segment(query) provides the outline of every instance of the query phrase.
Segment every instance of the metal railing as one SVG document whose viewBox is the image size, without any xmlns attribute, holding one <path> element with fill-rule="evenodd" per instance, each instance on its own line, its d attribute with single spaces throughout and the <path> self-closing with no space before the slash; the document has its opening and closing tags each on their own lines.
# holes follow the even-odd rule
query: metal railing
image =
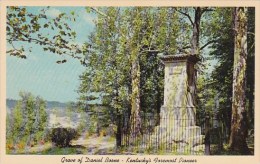
<svg viewBox="0 0 260 164">
<path fill-rule="evenodd" d="M 217 145 L 220 150 L 226 135 L 222 122 L 212 117 L 206 116 L 200 120 L 200 125 L 190 125 L 188 124 L 194 120 L 187 119 L 177 119 L 173 116 L 169 116 L 161 117 L 148 114 L 141 116 L 141 130 L 138 136 L 131 132 L 131 128 L 135 127 L 136 121 L 132 118 L 126 115 L 122 117 L 121 128 L 121 146 L 127 148 L 134 149 L 138 152 L 145 152 L 153 154 L 164 153 L 164 154 L 199 155 L 211 155 L 210 149 L 212 144 Z"/>
<path fill-rule="evenodd" d="M 146 151 L 152 153 L 161 153 L 159 152 L 178 154 L 204 154 L 204 138 L 203 133 L 200 126 L 191 126 L 188 124 L 194 120 L 188 119 L 177 119 L 173 116 L 169 116 L 161 117 L 149 115 L 144 115 L 146 116 L 141 116 L 141 132 L 137 135 L 133 135 L 137 133 L 131 133 L 131 128 L 135 127 L 136 121 L 130 119 L 135 119 L 127 116 L 123 116 L 121 131 L 122 134 L 121 139 L 121 146 L 126 147 L 130 147 L 135 149 L 140 152 Z"/>
</svg>

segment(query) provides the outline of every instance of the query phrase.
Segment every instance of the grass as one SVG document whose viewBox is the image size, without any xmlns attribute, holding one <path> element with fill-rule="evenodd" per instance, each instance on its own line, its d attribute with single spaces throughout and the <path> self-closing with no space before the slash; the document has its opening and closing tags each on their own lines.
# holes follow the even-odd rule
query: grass
<svg viewBox="0 0 260 164">
<path fill-rule="evenodd" d="M 38 146 L 30 147 L 29 150 L 21 149 L 15 151 L 17 152 L 13 152 L 9 150 L 7 150 L 7 154 L 13 154 L 17 155 L 22 154 L 39 155 L 62 155 L 79 154 L 83 154 L 86 150 L 86 148 L 82 146 L 78 145 L 76 145 L 68 147 L 61 148 L 61 147 L 52 146 L 52 144 L 50 143 L 45 143 L 44 145 L 40 146 Z"/>
<path fill-rule="evenodd" d="M 236 151 L 233 151 L 229 149 L 229 145 L 228 144 L 224 144 L 223 147 L 223 149 L 222 150 L 218 150 L 218 149 L 217 145 L 211 145 L 211 155 L 244 155 L 246 154 L 242 154 Z M 254 148 L 250 147 L 249 148 L 251 152 L 250 156 L 251 155 L 255 154 L 254 153 Z"/>
<path fill-rule="evenodd" d="M 73 146 L 71 147 L 64 147 L 66 148 L 55 147 L 45 150 L 40 153 L 41 155 L 68 155 L 79 154 L 83 154 L 83 152 L 84 152 L 86 148 L 81 148 Z M 39 153 L 35 153 L 38 154 L 39 154 Z"/>
<path fill-rule="evenodd" d="M 129 155 L 146 154 L 169 155 L 191 155 L 187 153 L 186 154 L 174 152 L 169 152 L 164 150 L 163 148 L 155 150 L 153 147 L 142 148 L 133 146 L 127 147 L 123 147 L 123 146 L 119 148 L 111 147 L 102 147 L 104 146 L 99 147 L 100 143 L 114 143 L 116 138 L 112 137 L 105 138 L 103 137 L 94 137 L 93 139 L 86 144 L 86 143 L 82 145 L 79 143 L 75 143 L 72 145 L 68 147 L 64 147 L 64 148 L 53 146 L 52 143 L 48 142 L 43 145 L 36 145 L 26 150 L 25 148 L 16 150 L 15 152 L 7 149 L 7 154 L 20 154 L 43 155 L 65 155 L 86 154 L 109 155 Z M 211 146 L 211 155 L 243 155 L 238 152 L 229 150 L 228 145 L 229 144 L 224 144 L 222 150 L 218 150 L 218 146 L 213 144 Z M 254 154 L 254 144 L 253 139 L 251 142 L 247 142 L 252 155 Z M 86 139 L 87 142 L 90 139 Z M 201 155 L 202 155 L 204 151 L 203 151 Z"/>
<path fill-rule="evenodd" d="M 108 147 L 105 145 L 110 144 L 115 142 L 115 138 L 113 137 L 90 137 L 90 138 L 83 141 L 82 143 L 72 142 L 72 145 L 71 145 L 67 147 L 59 147 L 53 146 L 51 142 L 46 143 L 43 145 L 36 145 L 32 147 L 24 148 L 19 148 L 14 151 L 13 149 L 5 149 L 7 150 L 7 154 L 21 154 L 42 155 L 65 155 L 86 154 L 100 154 L 104 155 L 109 154 L 115 154 L 115 152 L 116 152 L 114 147 Z"/>
<path fill-rule="evenodd" d="M 218 146 L 216 145 L 211 145 L 211 155 L 244 155 L 246 154 L 242 154 L 236 151 L 233 151 L 229 149 L 229 145 L 227 144 L 223 144 L 223 148 L 222 150 L 218 150 Z M 247 144 L 250 151 L 250 154 L 248 155 L 254 155 L 254 136 L 249 136 L 247 139 Z"/>
<path fill-rule="evenodd" d="M 88 150 L 87 148 L 79 145 L 76 145 L 68 147 L 60 148 L 62 147 L 53 147 L 48 144 L 47 144 L 43 150 L 42 150 L 35 148 L 30 149 L 29 153 L 24 150 L 20 150 L 15 153 L 10 153 L 10 152 L 7 154 L 21 154 L 40 155 L 68 155 L 83 154 L 87 154 Z M 132 151 L 126 148 L 122 148 L 115 151 L 115 149 L 107 149 L 95 151 L 94 154 L 100 154 L 98 155 L 105 154 L 103 155 L 111 154 L 113 155 L 118 154 L 123 154 L 121 155 L 128 154 L 136 154 L 140 153 L 137 149 L 133 149 Z M 228 145 L 224 145 L 222 150 L 220 152 L 217 148 L 217 145 L 212 145 L 211 148 L 211 155 L 242 155 L 237 152 L 229 150 L 228 147 Z M 165 154 L 172 155 L 180 155 L 177 153 L 168 153 L 162 150 L 158 150 L 157 154 L 156 152 L 155 154 L 162 155 L 167 155 Z M 154 154 L 154 152 L 152 151 L 154 150 L 147 150 L 142 153 L 144 154 Z M 183 155 L 190 155 L 188 154 L 180 154 Z"/>
</svg>

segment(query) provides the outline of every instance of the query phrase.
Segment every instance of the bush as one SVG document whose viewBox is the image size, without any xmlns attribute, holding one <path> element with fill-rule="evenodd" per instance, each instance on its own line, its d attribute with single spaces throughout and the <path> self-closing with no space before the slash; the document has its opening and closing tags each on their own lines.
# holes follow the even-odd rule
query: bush
<svg viewBox="0 0 260 164">
<path fill-rule="evenodd" d="M 52 131 L 50 135 L 51 140 L 56 146 L 61 147 L 67 147 L 69 146 L 72 139 L 77 139 L 79 136 L 78 132 L 74 129 L 70 128 L 63 128 L 59 127 L 61 128 L 56 128 L 52 129 Z"/>
</svg>

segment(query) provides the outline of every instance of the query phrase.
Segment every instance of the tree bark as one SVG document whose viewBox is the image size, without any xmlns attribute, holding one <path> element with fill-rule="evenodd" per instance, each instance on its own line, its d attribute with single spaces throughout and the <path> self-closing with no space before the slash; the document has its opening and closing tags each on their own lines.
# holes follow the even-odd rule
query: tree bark
<svg viewBox="0 0 260 164">
<path fill-rule="evenodd" d="M 131 127 L 130 129 L 131 139 L 130 143 L 133 143 L 141 134 L 141 121 L 140 110 L 141 112 L 140 103 L 140 66 L 139 62 L 138 55 L 135 55 L 132 59 L 132 66 L 131 71 L 132 87 L 131 106 L 131 119 L 130 117 L 131 124 L 130 122 Z"/>
<path fill-rule="evenodd" d="M 234 51 L 233 82 L 232 105 L 231 131 L 230 140 L 230 150 L 239 152 L 242 154 L 249 154 L 250 152 L 247 145 L 246 140 L 248 132 L 247 113 L 245 108 L 245 104 L 246 96 L 245 98 L 246 84 L 246 71 L 247 49 L 247 7 L 235 7 L 233 14 L 233 22 L 235 34 L 234 45 Z"/>
<path fill-rule="evenodd" d="M 200 24 L 202 13 L 202 11 L 200 7 L 196 7 L 195 10 L 195 14 L 193 26 L 193 32 L 191 42 L 191 55 L 199 55 L 199 50 L 200 50 L 199 46 L 199 42 L 200 28 Z"/>
<path fill-rule="evenodd" d="M 117 125 L 116 140 L 116 147 L 118 147 L 122 146 L 121 142 L 122 144 L 122 117 L 119 113 L 117 116 Z"/>
</svg>

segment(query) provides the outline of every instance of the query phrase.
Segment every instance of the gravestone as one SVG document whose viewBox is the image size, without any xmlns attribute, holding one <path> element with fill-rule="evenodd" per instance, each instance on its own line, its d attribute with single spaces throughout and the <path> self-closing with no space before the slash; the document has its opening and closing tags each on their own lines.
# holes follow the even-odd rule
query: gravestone
<svg viewBox="0 0 260 164">
<path fill-rule="evenodd" d="M 165 67 L 164 96 L 164 103 L 161 108 L 160 115 L 160 123 L 156 130 L 156 135 L 154 135 L 154 144 L 165 145 L 171 145 L 176 148 L 177 148 L 177 152 L 181 154 L 187 152 L 187 150 L 192 154 L 197 154 L 198 151 L 203 152 L 203 146 L 201 146 L 205 137 L 201 135 L 201 128 L 195 125 L 196 115 L 195 97 L 196 91 L 196 70 L 194 66 L 200 60 L 195 56 L 194 56 L 183 54 L 185 55 L 172 55 L 162 56 L 161 59 L 164 63 Z"/>
</svg>

